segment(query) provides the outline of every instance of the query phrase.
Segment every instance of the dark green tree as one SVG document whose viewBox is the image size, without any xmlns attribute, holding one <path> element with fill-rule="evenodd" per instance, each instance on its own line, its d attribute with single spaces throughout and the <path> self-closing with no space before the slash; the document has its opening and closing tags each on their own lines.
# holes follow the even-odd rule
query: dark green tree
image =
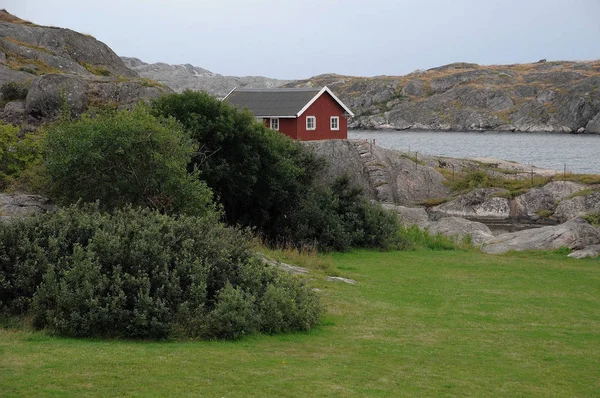
<svg viewBox="0 0 600 398">
<path fill-rule="evenodd" d="M 298 143 L 257 123 L 250 112 L 238 110 L 202 92 L 185 91 L 181 94 L 171 94 L 157 99 L 153 105 L 156 115 L 175 118 L 181 123 L 198 145 L 198 152 L 189 165 L 189 170 L 199 168 L 201 177 L 216 194 L 223 205 L 228 223 L 256 227 L 268 239 L 272 241 L 281 238 L 294 212 L 305 198 L 315 176 L 322 164 L 313 153 Z"/>
</svg>

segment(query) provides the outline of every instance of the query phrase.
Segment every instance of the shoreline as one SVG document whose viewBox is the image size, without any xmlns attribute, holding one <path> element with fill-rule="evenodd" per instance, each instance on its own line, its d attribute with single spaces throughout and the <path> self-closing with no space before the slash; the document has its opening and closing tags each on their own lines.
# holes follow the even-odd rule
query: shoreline
<svg viewBox="0 0 600 398">
<path fill-rule="evenodd" d="M 590 132 L 592 133 L 574 131 L 568 132 L 562 130 L 542 131 L 544 130 L 536 131 L 510 130 L 478 129 L 474 129 L 456 130 L 455 129 L 413 128 L 402 129 L 391 127 L 354 128 L 348 127 L 348 132 L 359 131 L 388 132 L 412 132 L 416 133 L 421 132 L 452 133 L 478 133 L 485 134 L 483 133 L 530 134 L 540 134 L 563 135 L 592 136 L 600 136 L 600 133 Z"/>
</svg>

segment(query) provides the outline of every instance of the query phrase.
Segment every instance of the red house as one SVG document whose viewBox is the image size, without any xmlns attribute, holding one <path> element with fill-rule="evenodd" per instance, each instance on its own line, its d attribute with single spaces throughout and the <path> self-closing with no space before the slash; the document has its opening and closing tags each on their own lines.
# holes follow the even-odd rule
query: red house
<svg viewBox="0 0 600 398">
<path fill-rule="evenodd" d="M 321 88 L 288 88 L 266 89 L 234 89 L 223 99 L 239 109 L 246 108 L 254 113 L 255 117 L 262 120 L 268 128 L 279 131 L 292 138 L 304 141 L 313 140 L 336 139 L 347 139 L 347 118 L 355 115 L 326 87 Z"/>
</svg>

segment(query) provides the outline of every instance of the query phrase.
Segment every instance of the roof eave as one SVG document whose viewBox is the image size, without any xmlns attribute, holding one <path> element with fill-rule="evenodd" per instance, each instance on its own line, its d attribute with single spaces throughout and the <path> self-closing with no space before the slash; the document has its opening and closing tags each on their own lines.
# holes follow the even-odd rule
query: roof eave
<svg viewBox="0 0 600 398">
<path fill-rule="evenodd" d="M 353 118 L 354 114 L 350 109 L 345 106 L 341 100 L 326 86 L 325 86 L 296 114 L 296 117 L 300 117 L 322 94 L 326 92 L 332 96 L 332 97 L 344 110 L 347 113 Z"/>
</svg>

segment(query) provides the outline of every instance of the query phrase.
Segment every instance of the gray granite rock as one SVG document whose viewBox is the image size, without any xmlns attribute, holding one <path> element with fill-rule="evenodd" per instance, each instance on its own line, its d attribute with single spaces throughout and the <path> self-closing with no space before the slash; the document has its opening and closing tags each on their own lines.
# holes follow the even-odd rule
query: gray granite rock
<svg viewBox="0 0 600 398">
<path fill-rule="evenodd" d="M 498 188 L 483 188 L 476 189 L 466 194 L 457 197 L 451 201 L 440 205 L 433 208 L 433 212 L 444 217 L 459 217 L 478 220 L 505 220 L 510 218 L 510 209 L 508 199 L 496 195 L 508 192 L 504 189 Z"/>
<path fill-rule="evenodd" d="M 541 188 L 535 188 L 531 189 L 526 193 L 515 198 L 512 204 L 512 216 L 527 221 L 536 221 L 543 218 L 543 213 L 548 213 L 553 214 L 555 211 L 559 202 L 569 196 L 586 188 L 585 185 L 569 181 L 553 181 Z"/>
<path fill-rule="evenodd" d="M 511 250 L 519 251 L 528 250 L 550 250 L 565 247 L 575 250 L 580 250 L 592 245 L 600 244 L 600 228 L 592 226 L 582 219 L 576 218 L 557 226 L 550 226 L 503 234 L 488 240 L 482 250 L 487 253 L 496 254 L 504 253 Z"/>
<path fill-rule="evenodd" d="M 600 191 L 596 191 L 588 194 L 561 201 L 556 208 L 554 216 L 559 221 L 563 222 L 576 217 L 581 217 L 593 213 L 600 213 Z"/>
<path fill-rule="evenodd" d="M 16 217 L 33 216 L 31 215 L 42 214 L 50 211 L 54 211 L 55 207 L 48 198 L 38 195 L 18 193 L 0 193 L 0 215 L 4 221 Z"/>
<path fill-rule="evenodd" d="M 430 222 L 427 227 L 431 233 L 435 234 L 440 233 L 440 234 L 462 240 L 469 236 L 471 237 L 471 240 L 474 245 L 480 245 L 494 237 L 489 227 L 482 223 L 468 220 L 457 217 L 445 217 L 436 221 Z"/>
<path fill-rule="evenodd" d="M 592 258 L 600 256 L 600 244 L 596 245 L 592 245 L 580 250 L 575 251 L 569 254 L 568 257 L 581 259 L 582 258 Z"/>
</svg>

